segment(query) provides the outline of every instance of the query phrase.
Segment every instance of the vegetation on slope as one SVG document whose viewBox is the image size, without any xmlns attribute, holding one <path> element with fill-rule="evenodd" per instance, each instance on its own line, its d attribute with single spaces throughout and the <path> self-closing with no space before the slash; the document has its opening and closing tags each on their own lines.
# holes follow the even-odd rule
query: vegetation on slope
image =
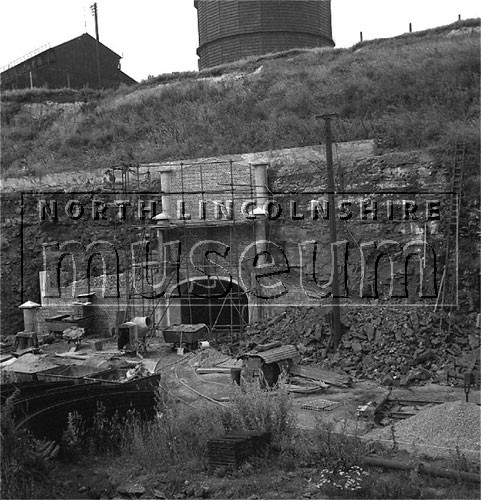
<svg viewBox="0 0 481 500">
<path fill-rule="evenodd" d="M 251 59 L 198 74 L 174 75 L 169 78 L 159 77 L 133 87 L 97 94 L 74 112 L 64 112 L 57 106 L 33 120 L 31 112 L 17 101 L 31 101 L 33 94 L 26 91 L 4 95 L 2 106 L 2 174 L 9 176 L 105 167 L 124 161 L 149 162 L 317 144 L 322 137 L 322 126 L 314 116 L 326 112 L 338 112 L 334 133 L 338 141 L 375 138 L 386 148 L 416 148 L 442 145 L 457 138 L 465 139 L 471 151 L 479 151 L 479 32 L 469 27 L 479 26 L 479 19 L 462 22 L 442 29 L 360 44 L 348 50 L 318 49 L 288 52 L 272 56 Z"/>
</svg>

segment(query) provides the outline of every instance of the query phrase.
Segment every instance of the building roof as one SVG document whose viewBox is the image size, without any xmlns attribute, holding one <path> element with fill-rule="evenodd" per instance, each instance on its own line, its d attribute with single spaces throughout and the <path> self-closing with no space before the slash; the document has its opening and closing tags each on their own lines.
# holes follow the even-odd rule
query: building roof
<svg viewBox="0 0 481 500">
<path fill-rule="evenodd" d="M 61 46 L 69 44 L 76 41 L 84 38 L 89 39 L 93 39 L 91 40 L 96 41 L 96 39 L 89 34 L 88 33 L 84 33 L 84 34 L 62 43 L 51 48 L 53 48 L 54 49 Z M 120 59 L 122 57 L 121 56 L 99 41 L 99 46 L 100 48 L 110 52 L 114 55 Z"/>
<path fill-rule="evenodd" d="M 95 43 L 96 39 L 89 34 L 85 32 L 84 34 L 62 43 L 52 47 L 47 44 L 45 50 L 42 50 L 43 47 L 38 50 L 32 52 L 4 66 L 0 69 L 2 73 L 15 67 L 25 63 L 31 59 L 34 59 L 39 57 L 43 54 L 50 51 L 54 51 L 56 48 L 64 46 L 83 39 L 92 39 Z M 119 59 L 122 57 L 101 42 L 99 42 L 99 45 L 102 50 L 107 51 Z"/>
<path fill-rule="evenodd" d="M 287 359 L 291 359 L 297 356 L 298 352 L 294 345 L 286 345 L 285 346 L 277 347 L 261 352 L 251 351 L 240 357 L 258 357 L 262 359 L 267 364 Z"/>
</svg>

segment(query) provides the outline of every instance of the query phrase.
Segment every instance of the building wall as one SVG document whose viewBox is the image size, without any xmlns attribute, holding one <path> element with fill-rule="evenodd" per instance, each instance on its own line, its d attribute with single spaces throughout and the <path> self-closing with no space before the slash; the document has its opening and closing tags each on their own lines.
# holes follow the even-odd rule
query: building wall
<svg viewBox="0 0 481 500">
<path fill-rule="evenodd" d="M 199 68 L 201 69 L 231 62 L 248 56 L 257 55 L 297 48 L 311 48 L 321 46 L 333 46 L 330 5 L 329 1 L 244 0 L 240 1 L 199 0 L 195 4 L 198 11 L 199 39 Z"/>
</svg>

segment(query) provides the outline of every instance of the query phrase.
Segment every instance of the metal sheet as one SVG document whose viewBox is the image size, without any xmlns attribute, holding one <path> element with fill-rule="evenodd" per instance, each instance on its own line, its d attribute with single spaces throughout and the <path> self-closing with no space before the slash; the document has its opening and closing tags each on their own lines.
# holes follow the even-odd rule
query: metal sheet
<svg viewBox="0 0 481 500">
<path fill-rule="evenodd" d="M 247 353 L 242 357 L 258 357 L 262 359 L 267 364 L 287 359 L 295 358 L 298 354 L 297 350 L 294 346 L 290 345 L 278 347 L 266 351 L 260 352 L 252 352 Z"/>
</svg>

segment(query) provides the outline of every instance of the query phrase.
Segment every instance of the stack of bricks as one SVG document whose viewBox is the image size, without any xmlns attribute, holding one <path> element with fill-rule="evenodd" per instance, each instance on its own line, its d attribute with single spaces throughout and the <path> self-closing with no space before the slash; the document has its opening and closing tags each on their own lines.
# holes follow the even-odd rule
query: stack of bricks
<svg viewBox="0 0 481 500">
<path fill-rule="evenodd" d="M 231 432 L 217 438 L 213 439 L 208 442 L 208 455 L 209 471 L 212 472 L 219 468 L 235 468 L 241 465 L 249 457 L 266 449 L 270 442 L 270 434 L 265 432 L 257 431 L 240 431 L 238 432 Z"/>
</svg>

